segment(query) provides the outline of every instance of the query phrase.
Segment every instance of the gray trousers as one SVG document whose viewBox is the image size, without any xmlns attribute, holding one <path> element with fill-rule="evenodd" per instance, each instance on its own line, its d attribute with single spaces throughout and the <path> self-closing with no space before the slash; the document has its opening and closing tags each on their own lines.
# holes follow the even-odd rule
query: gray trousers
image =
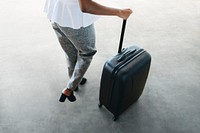
<svg viewBox="0 0 200 133">
<path fill-rule="evenodd" d="M 82 27 L 79 29 L 74 29 L 67 27 L 62 27 L 57 24 L 58 23 L 53 23 L 52 26 L 55 31 L 56 34 L 60 44 L 62 48 L 66 54 L 67 63 L 68 71 L 69 78 L 70 78 L 67 84 L 66 88 L 74 91 L 79 84 L 84 75 L 88 68 L 92 60 L 93 55 L 97 52 L 95 48 L 95 32 L 93 24 L 87 27 Z"/>
</svg>

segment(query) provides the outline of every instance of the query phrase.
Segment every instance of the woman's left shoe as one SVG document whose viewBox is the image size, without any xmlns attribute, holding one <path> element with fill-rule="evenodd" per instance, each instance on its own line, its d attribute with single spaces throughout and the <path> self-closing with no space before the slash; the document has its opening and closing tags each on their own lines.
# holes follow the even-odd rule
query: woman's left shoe
<svg viewBox="0 0 200 133">
<path fill-rule="evenodd" d="M 73 90 L 69 96 L 68 96 L 62 93 L 61 94 L 59 101 L 62 102 L 64 102 L 66 99 L 67 97 L 69 101 L 72 102 L 76 101 L 76 98 L 73 93 Z"/>
</svg>

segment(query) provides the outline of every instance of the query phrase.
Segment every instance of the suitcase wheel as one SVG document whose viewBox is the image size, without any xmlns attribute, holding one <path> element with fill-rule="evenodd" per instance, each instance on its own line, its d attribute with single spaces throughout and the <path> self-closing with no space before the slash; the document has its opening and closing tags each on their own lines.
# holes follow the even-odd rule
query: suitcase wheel
<svg viewBox="0 0 200 133">
<path fill-rule="evenodd" d="M 98 107 L 101 108 L 102 106 L 101 102 L 100 104 L 99 102 Z"/>
<path fill-rule="evenodd" d="M 118 116 L 114 116 L 113 119 L 113 121 L 116 121 L 118 118 Z"/>
</svg>

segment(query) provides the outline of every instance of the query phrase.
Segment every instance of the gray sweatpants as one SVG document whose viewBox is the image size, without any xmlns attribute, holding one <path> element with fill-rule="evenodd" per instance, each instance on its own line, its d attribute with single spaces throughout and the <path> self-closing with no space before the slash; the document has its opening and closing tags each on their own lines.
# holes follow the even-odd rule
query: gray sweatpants
<svg viewBox="0 0 200 133">
<path fill-rule="evenodd" d="M 88 68 L 92 60 L 93 55 L 97 52 L 95 48 L 95 34 L 94 27 L 95 26 L 91 25 L 87 27 L 82 27 L 79 29 L 74 29 L 67 27 L 62 27 L 57 24 L 58 23 L 53 23 L 52 26 L 55 31 L 59 41 L 63 49 L 66 54 L 66 56 L 68 67 L 69 80 L 66 87 L 67 88 L 74 91 L 79 84 L 84 75 Z"/>
</svg>

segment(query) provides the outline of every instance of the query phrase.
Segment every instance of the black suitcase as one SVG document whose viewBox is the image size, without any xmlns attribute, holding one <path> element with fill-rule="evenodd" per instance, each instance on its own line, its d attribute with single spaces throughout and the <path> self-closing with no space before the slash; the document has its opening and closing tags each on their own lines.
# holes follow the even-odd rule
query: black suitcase
<svg viewBox="0 0 200 133">
<path fill-rule="evenodd" d="M 118 54 L 108 60 L 104 65 L 103 71 L 102 74 L 100 86 L 99 101 L 99 108 L 103 105 L 114 115 L 113 120 L 117 120 L 118 116 L 122 113 L 131 105 L 138 100 L 142 93 L 144 88 L 149 71 L 151 62 L 151 58 L 150 54 L 143 49 L 140 48 L 136 46 L 130 46 L 121 50 L 122 46 L 124 33 L 126 24 L 126 20 L 123 21 L 121 36 L 120 39 L 120 43 L 119 47 Z"/>
</svg>

